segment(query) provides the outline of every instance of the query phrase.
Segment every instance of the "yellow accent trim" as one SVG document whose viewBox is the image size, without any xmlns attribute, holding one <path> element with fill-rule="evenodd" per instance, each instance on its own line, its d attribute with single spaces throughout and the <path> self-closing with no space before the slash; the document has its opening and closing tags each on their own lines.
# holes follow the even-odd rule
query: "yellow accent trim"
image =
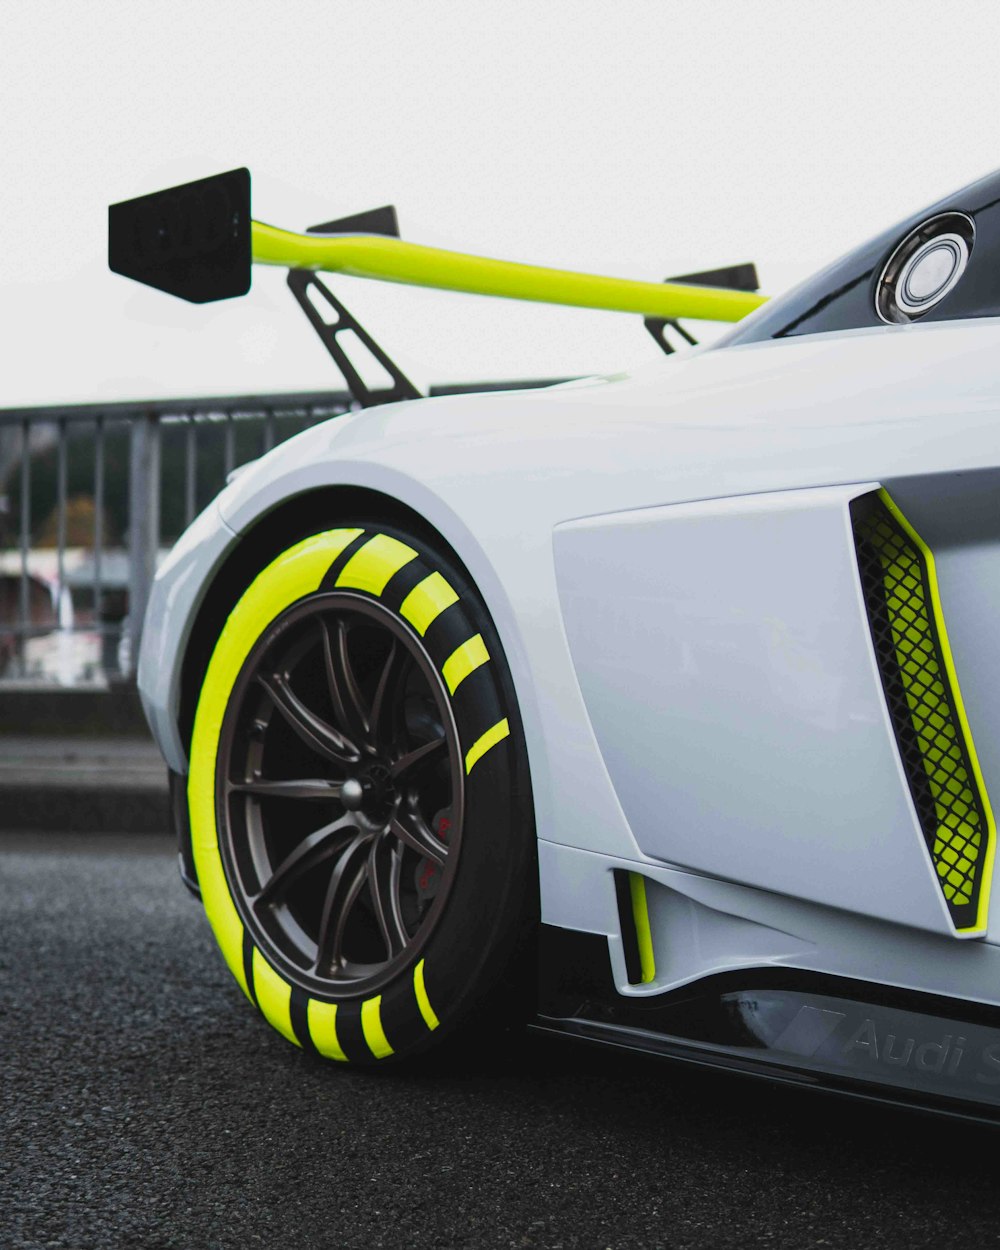
<svg viewBox="0 0 1000 1250">
<path fill-rule="evenodd" d="M 381 996 L 377 996 L 364 1002 L 361 1011 L 361 1019 L 364 1038 L 372 1053 L 377 1058 L 388 1057 L 394 1053 L 392 1048 L 387 1039 L 382 1026 L 380 1012 Z"/>
<path fill-rule="evenodd" d="M 339 1042 L 336 1026 L 337 1005 L 324 1003 L 310 998 L 307 1005 L 307 1020 L 310 1036 L 318 1052 L 327 1058 L 343 1062 L 349 1061 Z"/>
<path fill-rule="evenodd" d="M 648 910 L 645 881 L 641 874 L 629 872 L 629 883 L 633 917 L 640 959 L 641 983 L 646 984 L 655 980 L 655 961 Z"/>
<path fill-rule="evenodd" d="M 381 595 L 392 576 L 417 556 L 417 551 L 391 536 L 377 533 L 351 557 L 338 577 L 336 583 L 337 587 L 361 589 L 377 597 Z"/>
<path fill-rule="evenodd" d="M 362 235 L 302 235 L 255 221 L 252 225 L 252 256 L 257 263 L 348 274 L 352 276 L 476 294 L 563 305 L 594 308 L 665 318 L 696 318 L 726 322 L 738 321 L 767 301 L 766 295 L 673 283 L 655 283 L 586 274 L 492 259 L 409 243 L 392 237 Z"/>
<path fill-rule="evenodd" d="M 433 622 L 444 610 L 459 600 L 459 596 L 443 576 L 435 571 L 418 584 L 405 598 L 400 609 L 400 613 L 422 637 Z"/>
<path fill-rule="evenodd" d="M 995 856 L 996 830 L 994 817 L 963 701 L 960 685 L 949 641 L 939 589 L 933 552 L 914 529 L 886 490 L 882 488 L 879 492 L 880 500 L 921 553 L 925 561 L 932 608 L 942 656 L 950 686 L 953 700 L 986 821 L 986 844 L 981 879 L 976 921 L 974 925 L 955 931 L 970 936 L 985 932 L 988 920 L 990 896 Z"/>
<path fill-rule="evenodd" d="M 258 949 L 254 947 L 252 960 L 254 988 L 260 1010 L 270 1024 L 288 1040 L 297 1046 L 301 1045 L 294 1033 L 291 1022 L 290 1011 L 291 986 L 273 970 L 263 957 Z"/>
<path fill-rule="evenodd" d="M 423 958 L 416 966 L 414 970 L 414 986 L 416 998 L 421 1015 L 429 1030 L 434 1031 L 439 1025 L 439 1020 L 432 1008 L 426 991 L 424 977 L 424 962 Z"/>
<path fill-rule="evenodd" d="M 466 772 L 468 776 L 476 763 L 494 746 L 508 736 L 510 732 L 508 719 L 504 718 L 485 733 L 476 741 L 467 753 L 465 758 Z"/>
<path fill-rule="evenodd" d="M 464 679 L 477 668 L 489 661 L 489 654 L 481 635 L 477 634 L 455 649 L 443 665 L 442 674 L 452 696 Z"/>
<path fill-rule="evenodd" d="M 230 615 L 217 642 L 201 690 L 193 729 L 188 794 L 193 855 L 206 913 L 225 961 L 246 995 L 250 997 L 243 967 L 243 927 L 229 893 L 219 852 L 216 822 L 215 778 L 218 739 L 232 687 L 250 651 L 269 622 L 298 599 L 316 590 L 335 557 L 363 531 L 343 528 L 311 536 L 280 555 L 257 576 Z"/>
</svg>

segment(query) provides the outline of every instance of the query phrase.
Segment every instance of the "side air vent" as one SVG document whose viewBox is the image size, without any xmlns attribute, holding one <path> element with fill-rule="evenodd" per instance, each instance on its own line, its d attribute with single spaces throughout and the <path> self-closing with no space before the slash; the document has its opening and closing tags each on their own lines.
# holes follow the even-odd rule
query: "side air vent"
<svg viewBox="0 0 1000 1250">
<path fill-rule="evenodd" d="M 920 823 L 955 929 L 969 936 L 985 929 L 995 833 L 992 815 L 961 698 L 939 598 L 933 556 L 885 490 L 859 498 L 852 505 L 852 520 L 862 587 L 882 683 L 901 758 Z"/>
<path fill-rule="evenodd" d="M 655 963 L 644 876 L 633 872 L 616 869 L 614 875 L 627 977 L 630 984 L 638 985 L 652 982 L 655 978 Z"/>
</svg>

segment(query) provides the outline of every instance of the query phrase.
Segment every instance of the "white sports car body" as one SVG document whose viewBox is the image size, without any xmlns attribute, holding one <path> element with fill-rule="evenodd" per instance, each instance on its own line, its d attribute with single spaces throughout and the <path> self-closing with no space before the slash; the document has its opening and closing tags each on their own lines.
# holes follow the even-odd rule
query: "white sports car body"
<svg viewBox="0 0 1000 1250">
<path fill-rule="evenodd" d="M 785 299 L 771 301 L 717 345 L 676 355 L 638 375 L 593 379 L 542 390 L 399 402 L 333 420 L 293 438 L 241 472 L 187 532 L 159 573 L 147 614 L 139 684 L 153 731 L 174 776 L 188 775 L 196 700 L 219 628 L 255 569 L 281 547 L 268 528 L 297 536 L 302 510 L 335 519 L 362 510 L 428 535 L 466 572 L 493 621 L 517 700 L 537 836 L 538 914 L 534 1024 L 567 1034 L 772 1076 L 985 1115 L 1000 1104 L 1000 889 L 991 896 L 995 835 L 989 795 L 1000 793 L 1000 463 L 1000 282 L 995 281 L 1000 177 L 993 177 L 912 218 Z"/>
</svg>

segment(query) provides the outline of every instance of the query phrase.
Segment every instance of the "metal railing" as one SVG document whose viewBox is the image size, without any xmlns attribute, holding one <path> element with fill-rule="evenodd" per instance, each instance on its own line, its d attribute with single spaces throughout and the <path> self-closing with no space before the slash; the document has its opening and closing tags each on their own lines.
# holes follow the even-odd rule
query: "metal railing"
<svg viewBox="0 0 1000 1250">
<path fill-rule="evenodd" d="M 106 685 L 133 679 L 143 616 L 158 561 L 180 533 L 223 486 L 229 473 L 304 428 L 352 409 L 347 392 L 322 392 L 0 410 L 0 685 Z M 433 395 L 548 385 L 535 381 L 433 387 Z"/>
</svg>

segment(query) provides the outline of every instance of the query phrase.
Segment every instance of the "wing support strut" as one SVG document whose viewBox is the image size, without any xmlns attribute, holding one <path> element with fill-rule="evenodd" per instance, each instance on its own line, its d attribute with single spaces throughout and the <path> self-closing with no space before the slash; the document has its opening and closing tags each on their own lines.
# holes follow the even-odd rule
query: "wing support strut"
<svg viewBox="0 0 1000 1250">
<path fill-rule="evenodd" d="M 759 281 L 754 263 L 746 263 L 734 266 L 669 278 L 664 282 L 696 286 L 713 287 L 752 293 L 759 293 Z M 644 317 L 644 326 L 667 356 L 677 350 L 665 333 L 668 327 L 677 334 L 689 345 L 697 345 L 698 340 L 674 318 Z"/>
<path fill-rule="evenodd" d="M 362 408 L 403 400 L 422 398 L 421 392 L 343 304 L 312 270 L 292 268 L 287 275 L 288 286 L 342 375 L 354 402 Z M 393 205 L 310 227 L 306 233 L 324 235 L 357 234 L 399 237 L 398 219 Z M 371 387 L 364 379 L 347 347 L 352 341 L 373 358 L 389 380 L 389 386 Z M 325 312 L 318 306 L 321 299 Z"/>
<path fill-rule="evenodd" d="M 401 400 L 421 398 L 421 393 L 358 321 L 313 272 L 293 268 L 287 275 L 288 286 L 342 375 L 354 401 L 363 408 Z M 390 377 L 391 386 L 371 389 L 361 376 L 339 336 L 356 338 Z M 310 296 L 310 288 L 319 294 L 332 311 L 332 320 L 325 319 Z"/>
</svg>

